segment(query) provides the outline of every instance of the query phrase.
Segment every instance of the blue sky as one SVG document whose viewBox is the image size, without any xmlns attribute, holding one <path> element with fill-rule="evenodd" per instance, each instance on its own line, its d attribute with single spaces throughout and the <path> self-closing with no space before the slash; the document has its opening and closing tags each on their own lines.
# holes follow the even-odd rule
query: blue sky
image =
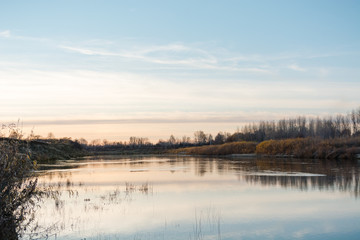
<svg viewBox="0 0 360 240">
<path fill-rule="evenodd" d="M 0 102 L 2 122 L 22 120 L 25 126 L 41 134 L 53 131 L 58 136 L 117 139 L 126 139 L 133 129 L 134 135 L 147 136 L 152 139 L 165 138 L 173 133 L 190 135 L 200 127 L 209 132 L 232 131 L 245 122 L 281 118 L 285 116 L 306 115 L 312 116 L 345 113 L 360 105 L 360 31 L 359 22 L 360 2 L 356 1 L 84 1 L 0 1 L 0 79 L 1 89 Z M 149 131 L 149 124 L 152 129 L 158 129 L 158 133 Z M 85 128 L 82 132 L 76 131 L 80 125 Z"/>
</svg>

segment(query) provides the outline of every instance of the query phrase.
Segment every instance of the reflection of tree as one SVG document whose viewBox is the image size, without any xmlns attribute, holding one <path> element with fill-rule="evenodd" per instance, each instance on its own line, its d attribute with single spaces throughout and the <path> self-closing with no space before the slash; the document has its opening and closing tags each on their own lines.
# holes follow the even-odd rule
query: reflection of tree
<svg viewBox="0 0 360 240">
<path fill-rule="evenodd" d="M 311 161 L 307 162 L 291 161 L 281 161 L 277 167 L 279 171 L 286 172 L 302 172 L 314 174 L 322 174 L 326 176 L 313 176 L 305 177 L 305 180 L 301 180 L 313 188 L 321 190 L 338 190 L 346 192 L 351 192 L 357 197 L 359 193 L 359 166 L 357 161 L 323 161 L 317 162 Z M 291 180 L 284 180 L 280 181 L 284 187 L 289 185 L 285 184 Z M 307 185 L 304 184 L 296 184 L 299 181 L 295 181 L 295 185 L 299 187 Z M 284 178 L 291 178 L 295 179 L 299 177 L 287 176 Z M 271 162 L 272 166 L 276 160 Z"/>
<path fill-rule="evenodd" d="M 338 190 L 344 192 L 348 192 L 352 193 L 356 197 L 358 197 L 360 192 L 359 185 L 359 177 L 354 175 L 355 176 L 289 176 L 253 175 L 245 175 L 244 178 L 247 181 L 253 183 L 259 183 L 263 185 L 277 185 L 286 188 L 297 188 L 301 190 L 315 189 L 322 190 L 332 190 L 330 191 Z"/>
<path fill-rule="evenodd" d="M 301 190 L 315 189 L 322 190 L 328 190 L 332 191 L 337 190 L 344 192 L 349 192 L 358 198 L 360 192 L 359 185 L 359 166 L 357 161 L 313 161 L 315 160 L 303 161 L 286 159 L 282 160 L 276 159 L 257 159 L 248 163 L 250 168 L 257 169 L 256 173 L 264 173 L 260 175 L 254 174 L 245 175 L 243 178 L 247 181 L 253 183 L 259 183 L 263 185 L 278 185 L 287 188 L 297 188 Z M 305 176 L 310 173 L 317 176 Z M 271 174 L 272 171 L 279 174 Z M 265 173 L 270 171 L 269 175 Z"/>
<path fill-rule="evenodd" d="M 360 196 L 359 178 L 359 174 L 360 167 L 357 161 L 345 160 L 347 161 L 322 161 L 311 159 L 307 160 L 301 159 L 236 159 L 209 157 L 196 157 L 182 156 L 162 157 L 133 156 L 129 157 L 125 157 L 123 163 L 117 163 L 123 166 L 146 168 L 154 164 L 156 165 L 169 164 L 173 167 L 180 166 L 186 166 L 193 164 L 195 172 L 198 176 L 203 176 L 215 171 L 219 174 L 240 174 L 239 178 L 251 183 L 259 183 L 263 185 L 277 185 L 286 188 L 295 188 L 306 191 L 311 189 L 326 190 L 332 191 L 337 190 L 345 192 L 351 192 L 355 197 Z M 166 161 L 148 161 L 151 160 L 158 160 L 163 159 Z M 306 176 L 306 174 L 318 175 L 316 176 Z M 273 174 L 265 174 L 269 172 Z"/>
<path fill-rule="evenodd" d="M 359 177 L 359 173 L 360 167 L 358 161 L 323 161 L 311 159 L 307 160 L 301 159 L 271 159 L 267 158 L 263 159 L 239 159 L 208 157 L 170 156 L 156 156 L 152 157 L 146 156 L 127 156 L 121 157 L 118 156 L 96 157 L 97 162 L 116 159 L 116 164 L 121 167 L 132 169 L 151 169 L 151 167 L 157 167 L 170 164 L 171 168 L 170 171 L 176 167 L 190 167 L 194 170 L 196 175 L 201 176 L 214 173 L 222 175 L 229 174 L 237 174 L 239 179 L 255 184 L 259 184 L 268 186 L 275 185 L 285 188 L 294 188 L 306 191 L 313 189 L 331 191 L 338 191 L 349 192 L 356 197 L 360 196 Z M 63 178 L 70 177 L 65 173 L 54 173 L 55 175 L 63 174 Z M 71 167 L 82 167 L 82 165 L 74 165 L 75 163 Z"/>
<path fill-rule="evenodd" d="M 326 161 L 287 159 L 244 159 L 238 160 L 214 158 L 206 158 L 198 157 L 192 159 L 195 163 L 195 170 L 198 176 L 202 176 L 216 168 L 219 174 L 237 173 L 239 180 L 244 180 L 250 183 L 264 185 L 268 186 L 275 185 L 285 188 L 295 188 L 306 191 L 312 189 L 331 191 L 336 191 L 349 192 L 356 197 L 360 196 L 359 165 L 357 161 Z"/>
</svg>

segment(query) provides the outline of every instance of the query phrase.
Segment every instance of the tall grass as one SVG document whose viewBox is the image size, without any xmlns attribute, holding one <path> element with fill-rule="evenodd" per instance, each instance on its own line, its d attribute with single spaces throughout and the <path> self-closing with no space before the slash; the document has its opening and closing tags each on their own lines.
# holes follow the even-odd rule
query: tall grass
<svg viewBox="0 0 360 240">
<path fill-rule="evenodd" d="M 275 155 L 288 155 L 301 158 L 331 159 L 349 159 L 354 158 L 356 154 L 360 154 L 360 137 L 352 137 L 350 138 L 338 138 L 325 140 L 317 138 L 300 138 L 281 140 L 270 140 L 264 141 L 258 144 L 256 148 L 256 154 Z"/>
<path fill-rule="evenodd" d="M 360 137 L 351 137 L 347 138 L 342 138 L 328 139 L 326 140 L 318 138 L 297 138 L 282 140 L 268 140 L 261 142 L 258 144 L 254 142 L 237 142 L 227 143 L 220 145 L 210 145 L 195 147 L 181 148 L 173 150 L 170 150 L 170 153 L 191 155 L 206 155 L 211 156 L 237 154 L 253 154 L 275 156 L 280 156 L 303 158 L 328 159 L 350 159 L 355 158 L 357 154 L 360 154 Z"/>
<path fill-rule="evenodd" d="M 169 151 L 172 153 L 180 154 L 199 155 L 219 155 L 240 154 L 247 154 L 254 153 L 256 149 L 256 143 L 254 142 L 234 142 L 230 143 L 226 143 L 221 145 L 210 145 L 195 147 L 182 148 Z"/>
<path fill-rule="evenodd" d="M 32 222 L 32 215 L 36 201 L 37 192 L 36 188 L 37 184 L 37 180 L 34 176 L 34 170 L 36 163 L 31 160 L 29 152 L 23 149 L 26 147 L 20 142 L 17 136 L 21 134 L 13 134 L 12 137 L 5 141 L 0 141 L 0 239 L 17 239 L 22 234 L 24 229 Z"/>
</svg>

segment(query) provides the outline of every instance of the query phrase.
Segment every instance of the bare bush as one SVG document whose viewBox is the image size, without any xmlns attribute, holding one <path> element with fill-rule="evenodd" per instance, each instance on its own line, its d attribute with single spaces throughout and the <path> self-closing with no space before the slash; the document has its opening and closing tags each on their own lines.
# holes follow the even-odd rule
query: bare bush
<svg viewBox="0 0 360 240">
<path fill-rule="evenodd" d="M 15 129 L 10 129 L 10 138 L 2 138 L 0 142 L 0 239 L 18 239 L 23 233 L 32 221 L 34 215 L 33 213 L 36 202 L 37 196 L 36 192 L 37 180 L 34 176 L 34 169 L 36 165 L 36 162 L 31 161 L 26 142 L 20 139 L 22 136 L 21 132 Z"/>
</svg>

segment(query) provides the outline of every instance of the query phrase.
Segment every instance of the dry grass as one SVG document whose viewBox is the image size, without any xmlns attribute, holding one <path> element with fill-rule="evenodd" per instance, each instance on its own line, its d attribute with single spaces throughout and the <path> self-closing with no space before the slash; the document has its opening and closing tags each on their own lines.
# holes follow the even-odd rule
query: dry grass
<svg viewBox="0 0 360 240">
<path fill-rule="evenodd" d="M 304 158 L 331 159 L 350 159 L 355 157 L 355 155 L 360 153 L 360 137 L 351 137 L 349 138 L 340 138 L 328 140 L 324 140 L 316 138 L 301 138 L 281 140 L 272 140 L 264 141 L 258 144 L 256 148 L 256 154 L 275 155 L 290 155 L 295 157 Z"/>
<path fill-rule="evenodd" d="M 170 150 L 170 153 L 191 155 L 206 155 L 210 156 L 236 154 L 248 154 L 255 153 L 260 155 L 279 156 L 291 156 L 299 158 L 331 159 L 352 159 L 358 154 L 360 154 L 360 137 L 351 137 L 347 138 L 341 138 L 326 140 L 315 138 L 299 138 L 280 140 L 270 140 L 264 141 L 258 144 L 254 142 L 237 142 L 227 143 L 220 145 L 210 145 L 195 147 L 181 148 L 173 150 Z"/>
<path fill-rule="evenodd" d="M 230 143 L 226 143 L 221 145 L 210 145 L 195 147 L 182 148 L 169 151 L 172 153 L 178 154 L 197 155 L 219 155 L 240 154 L 245 154 L 254 153 L 256 148 L 256 143 L 254 142 L 234 142 Z"/>
</svg>

